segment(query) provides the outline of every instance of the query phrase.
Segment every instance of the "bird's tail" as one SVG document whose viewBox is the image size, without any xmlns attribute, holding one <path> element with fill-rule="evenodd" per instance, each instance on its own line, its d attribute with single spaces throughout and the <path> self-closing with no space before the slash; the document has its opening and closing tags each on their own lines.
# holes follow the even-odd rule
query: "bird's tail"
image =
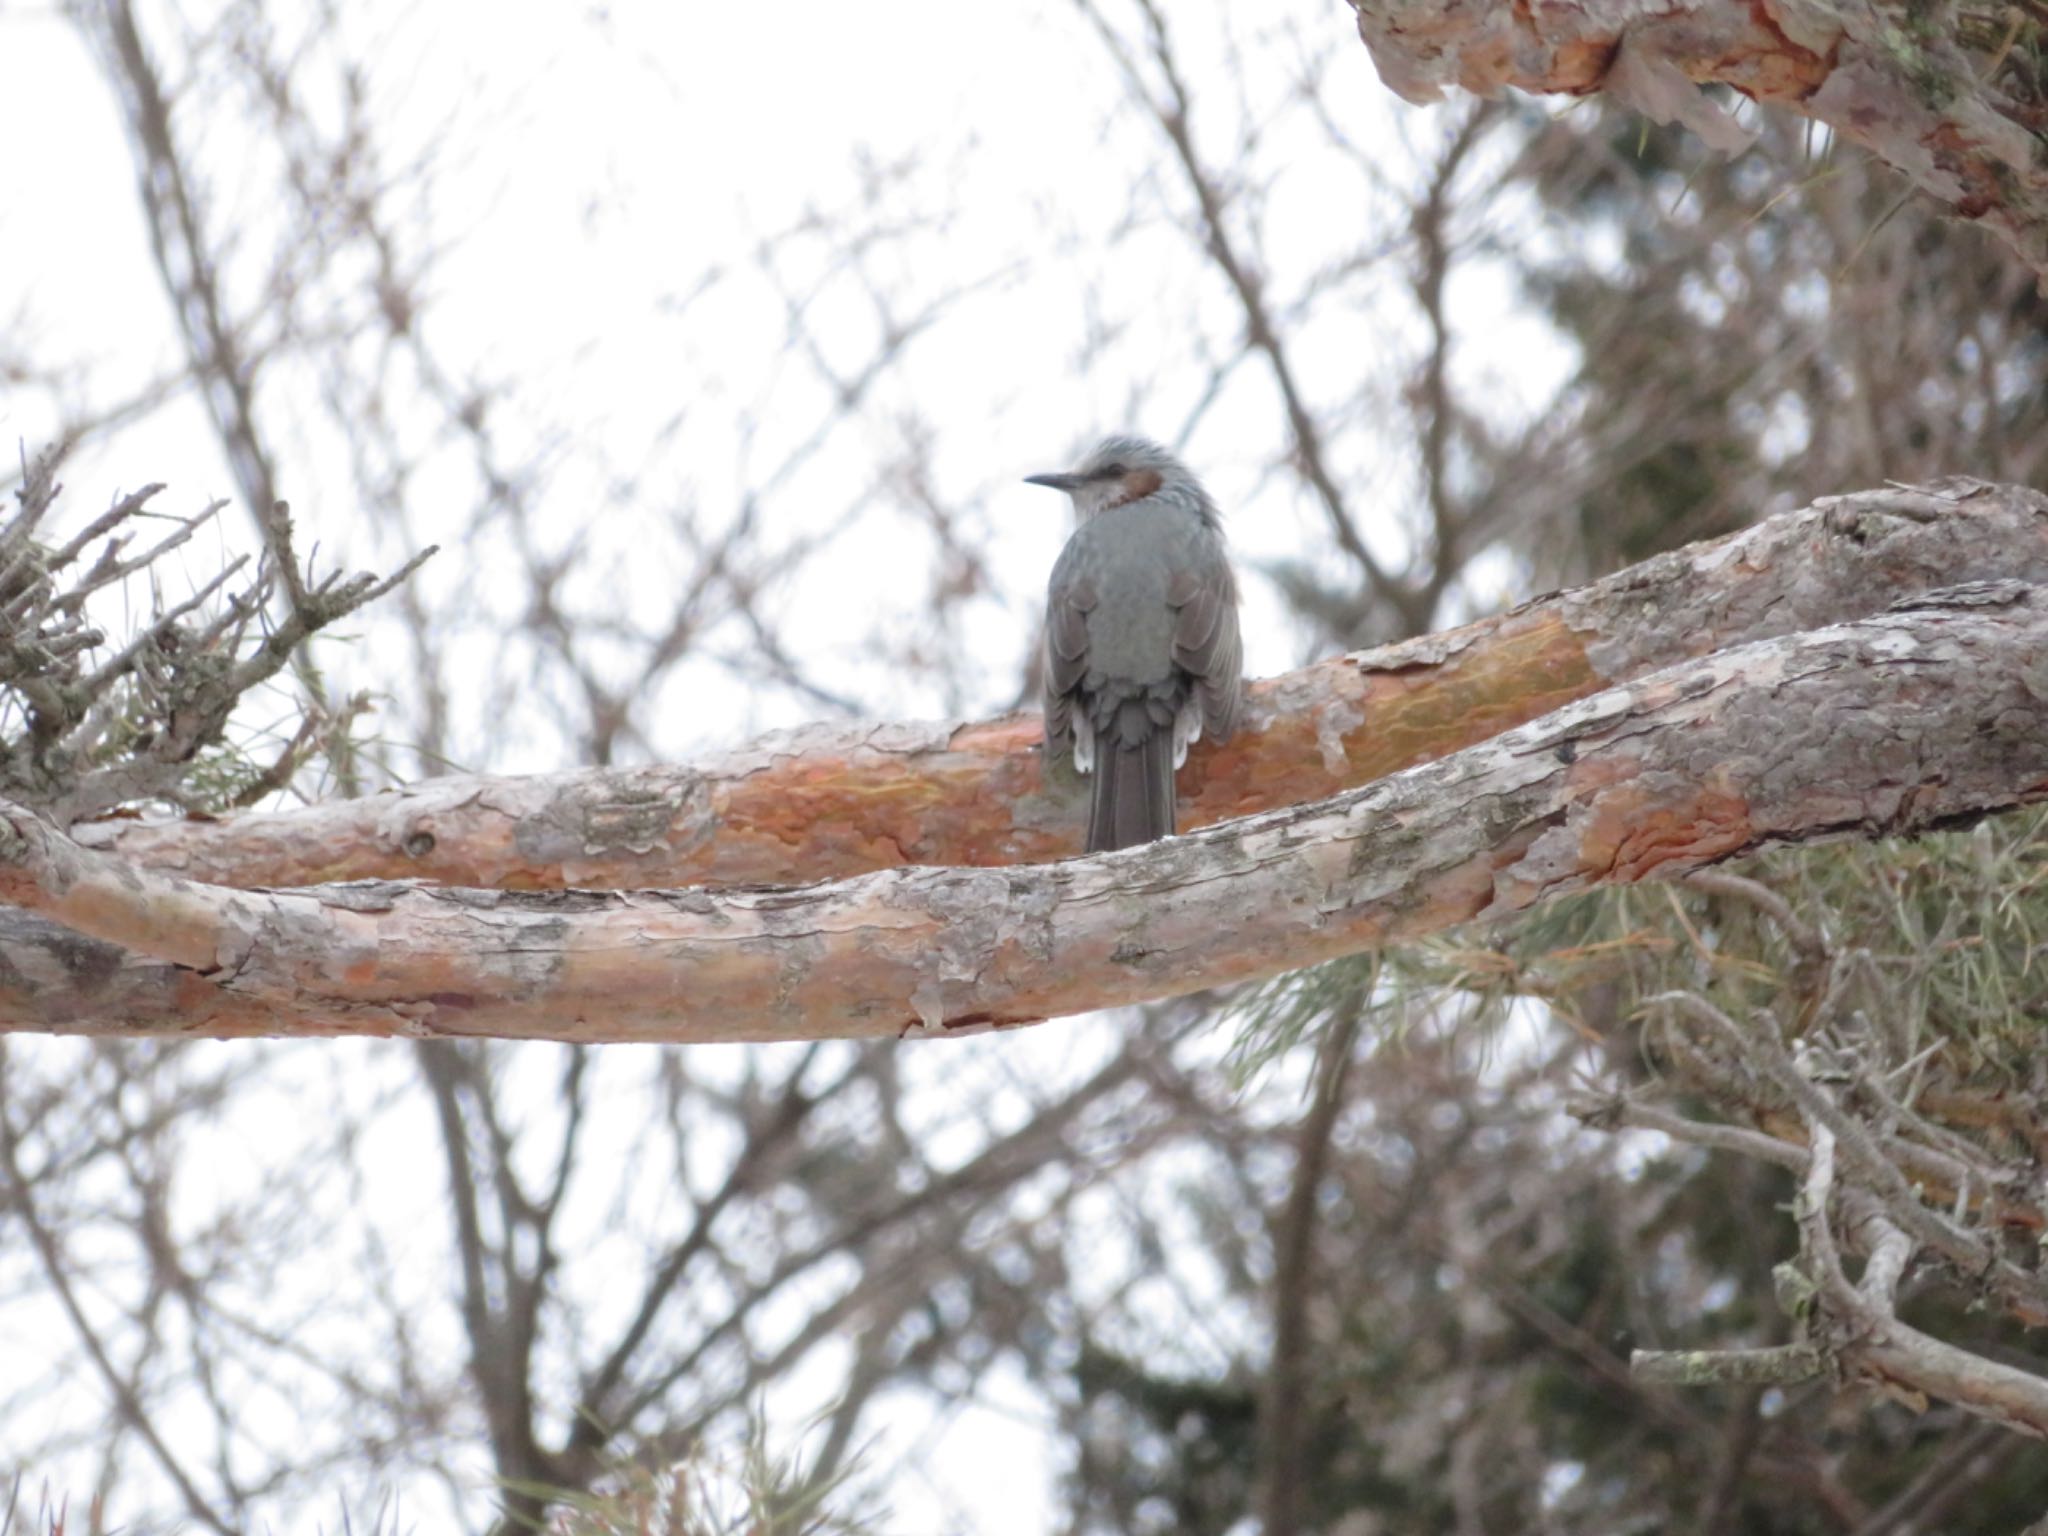
<svg viewBox="0 0 2048 1536">
<path fill-rule="evenodd" d="M 1170 726 L 1148 730 L 1135 745 L 1127 745 L 1110 733 L 1098 737 L 1086 848 L 1089 853 L 1128 848 L 1175 834 L 1174 736 Z"/>
</svg>

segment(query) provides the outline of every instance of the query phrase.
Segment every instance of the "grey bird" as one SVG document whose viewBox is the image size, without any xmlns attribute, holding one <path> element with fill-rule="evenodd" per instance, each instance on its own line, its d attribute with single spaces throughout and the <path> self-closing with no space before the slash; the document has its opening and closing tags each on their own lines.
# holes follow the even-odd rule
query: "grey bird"
<svg viewBox="0 0 2048 1536">
<path fill-rule="evenodd" d="M 1193 740 L 1230 736 L 1240 707 L 1242 661 L 1237 592 L 1215 504 L 1190 471 L 1164 448 L 1141 437 L 1111 436 L 1072 471 L 1028 476 L 1027 481 L 1067 492 L 1080 521 L 1050 574 L 1044 655 L 1045 742 L 1048 755 L 1071 749 L 1074 766 L 1093 780 L 1086 848 L 1090 853 L 1134 846 L 1175 834 L 1175 776 Z"/>
</svg>

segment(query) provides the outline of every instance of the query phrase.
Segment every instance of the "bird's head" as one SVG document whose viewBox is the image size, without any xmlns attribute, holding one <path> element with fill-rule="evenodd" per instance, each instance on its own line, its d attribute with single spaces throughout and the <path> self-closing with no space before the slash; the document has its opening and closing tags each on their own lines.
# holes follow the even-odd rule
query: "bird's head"
<svg viewBox="0 0 2048 1536">
<path fill-rule="evenodd" d="M 1102 441 L 1075 470 L 1026 476 L 1027 482 L 1065 491 L 1071 497 L 1082 520 L 1147 497 L 1160 496 L 1180 502 L 1212 519 L 1215 511 L 1193 474 L 1168 450 L 1145 438 L 1118 434 Z"/>
</svg>

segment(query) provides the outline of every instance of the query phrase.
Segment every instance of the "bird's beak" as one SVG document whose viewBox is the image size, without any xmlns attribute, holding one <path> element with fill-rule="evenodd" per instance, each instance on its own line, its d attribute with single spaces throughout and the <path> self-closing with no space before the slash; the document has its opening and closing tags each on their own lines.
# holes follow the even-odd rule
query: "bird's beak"
<svg viewBox="0 0 2048 1536">
<path fill-rule="evenodd" d="M 1055 473 L 1037 474 L 1025 477 L 1025 483 L 1040 485 L 1066 492 L 1070 492 L 1082 482 L 1082 477 L 1073 473 Z"/>
</svg>

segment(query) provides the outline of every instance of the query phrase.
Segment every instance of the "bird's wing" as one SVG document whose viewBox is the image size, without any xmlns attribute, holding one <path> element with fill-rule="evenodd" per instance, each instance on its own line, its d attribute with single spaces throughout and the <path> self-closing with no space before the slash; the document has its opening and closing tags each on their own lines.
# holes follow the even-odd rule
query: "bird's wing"
<svg viewBox="0 0 2048 1536">
<path fill-rule="evenodd" d="M 1098 599 L 1093 581 L 1076 573 L 1071 544 L 1055 565 L 1049 585 L 1044 651 L 1043 690 L 1046 738 L 1049 744 L 1065 740 L 1073 726 L 1072 710 L 1081 681 L 1086 674 L 1088 645 L 1087 615 Z"/>
<path fill-rule="evenodd" d="M 1201 710 L 1201 733 L 1215 740 L 1227 739 L 1235 728 L 1239 705 L 1242 658 L 1236 585 L 1226 555 L 1218 548 L 1213 557 L 1173 571 L 1167 597 L 1176 611 L 1173 645 L 1174 662 L 1191 677 Z"/>
</svg>

